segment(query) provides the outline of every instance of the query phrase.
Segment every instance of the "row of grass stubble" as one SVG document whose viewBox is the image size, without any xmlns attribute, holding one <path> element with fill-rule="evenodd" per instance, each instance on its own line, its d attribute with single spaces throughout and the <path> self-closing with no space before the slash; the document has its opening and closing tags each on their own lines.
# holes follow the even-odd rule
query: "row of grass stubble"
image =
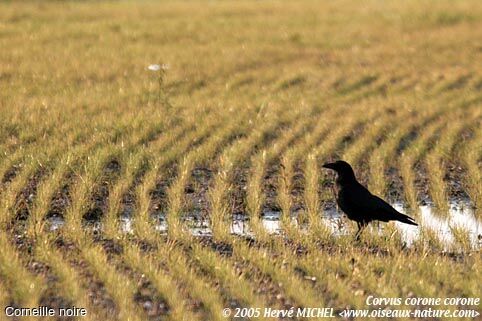
<svg viewBox="0 0 482 321">
<path fill-rule="evenodd" d="M 108 258 L 102 247 L 91 243 L 91 237 L 87 234 L 85 237 L 72 239 L 81 253 L 82 258 L 87 261 L 97 277 L 101 280 L 105 289 L 108 294 L 114 301 L 117 311 L 119 319 L 130 319 L 141 318 L 143 314 L 134 301 L 134 295 L 137 289 L 134 282 L 128 277 L 124 275 L 108 264 Z M 119 200 L 119 186 L 125 186 L 125 179 L 133 176 L 128 175 L 121 177 L 120 182 L 115 182 L 111 188 L 113 199 L 109 203 L 109 211 L 104 220 L 108 233 L 111 233 L 119 225 L 111 222 L 115 217 L 111 211 L 115 210 L 116 200 Z M 167 141 L 179 138 L 168 134 L 166 139 L 163 137 L 155 142 L 154 147 L 147 150 L 136 151 L 128 156 L 134 159 L 130 161 L 136 163 L 140 166 L 144 158 L 150 153 L 155 154 L 163 152 L 162 147 Z M 71 213 L 84 213 L 89 204 L 89 200 L 85 196 L 94 188 L 93 184 L 87 184 L 82 190 L 81 195 L 75 198 L 79 200 L 76 206 L 81 207 Z M 198 127 L 194 135 L 189 135 L 184 141 L 189 143 L 184 147 L 188 147 L 190 143 L 202 137 Z M 80 227 L 78 218 L 73 217 L 74 224 L 70 225 L 76 230 L 75 226 Z M 211 129 L 209 123 L 205 123 L 205 129 L 201 129 L 205 132 Z M 67 232 L 65 236 L 72 238 L 72 230 Z M 134 170 L 139 169 L 139 167 L 133 166 L 128 170 Z M 97 167 L 97 174 L 100 174 L 101 169 Z M 128 155 L 128 151 L 125 151 L 124 157 Z M 134 150 L 137 144 L 132 144 Z M 124 166 L 131 165 L 135 165 L 125 163 Z M 67 227 L 69 227 L 69 222 L 67 218 Z M 184 146 L 180 143 L 179 147 Z"/>
<path fill-rule="evenodd" d="M 222 143 L 222 139 L 221 141 L 214 135 L 210 141 L 210 143 L 204 144 L 208 146 L 213 146 L 213 142 L 217 142 L 218 144 Z M 178 307 L 174 310 L 181 311 L 183 311 L 179 309 L 183 307 L 183 305 L 176 304 L 178 303 L 176 302 L 170 302 L 172 307 Z M 209 126 L 208 126 L 203 129 L 207 134 L 209 131 Z M 107 217 L 106 222 L 107 222 L 114 218 L 111 214 L 110 219 L 108 218 Z M 225 132 L 224 136 L 227 137 L 229 133 L 229 131 L 223 131 Z M 172 297 L 173 296 L 169 296 L 165 293 L 163 293 L 164 296 L 168 298 Z M 180 318 L 181 313 L 180 311 L 177 315 L 178 318 Z M 202 153 L 197 153 L 193 155 L 202 155 Z M 107 226 L 113 226 L 113 224 L 107 224 Z M 202 152 L 203 152 L 202 149 L 198 149 Z M 112 232 L 112 229 L 110 229 L 110 232 Z M 185 316 L 184 318 L 185 318 L 189 316 Z M 154 274 L 149 274 L 152 275 L 156 275 Z M 221 137 L 224 135 L 220 135 Z M 223 122 L 226 123 L 226 121 Z M 159 278 L 156 279 L 159 280 Z M 113 287 L 113 285 L 110 286 Z"/>
<path fill-rule="evenodd" d="M 43 229 L 46 222 L 43 219 L 50 206 L 51 194 L 59 185 L 66 172 L 73 170 L 75 175 L 79 174 L 74 170 L 82 162 L 82 158 L 91 153 L 95 153 L 93 158 L 90 154 L 90 163 L 96 163 L 100 157 L 99 146 L 109 142 L 99 135 L 87 144 L 81 145 L 76 148 L 71 148 L 68 153 L 56 158 L 51 155 L 47 158 L 49 162 L 43 167 L 47 174 L 43 175 L 36 184 L 38 186 L 34 201 L 29 211 L 31 214 L 27 219 L 28 231 L 28 235 L 38 243 L 40 248 L 39 255 L 47 256 L 55 259 L 55 255 L 52 255 L 45 246 L 45 243 L 49 238 Z M 12 282 L 11 291 L 21 293 L 17 296 L 13 296 L 14 303 L 21 304 L 28 298 L 29 302 L 34 304 L 40 300 L 40 294 L 39 287 L 32 285 L 30 287 L 26 281 L 30 279 L 26 277 L 24 282 Z M 53 146 L 55 153 L 60 154 L 66 148 L 62 146 Z M 18 195 L 19 192 L 12 188 L 16 183 L 10 185 L 10 195 Z M 5 208 L 15 215 L 15 208 L 11 205 L 7 204 Z M 16 182 L 29 171 L 22 171 L 15 179 Z M 7 279 L 17 274 L 15 273 L 5 273 Z M 5 220 L 14 220 L 13 216 L 9 217 L 3 216 Z M 39 291 L 34 294 L 28 293 L 34 290 Z M 123 132 L 128 136 L 130 131 Z M 80 180 L 84 174 L 80 172 Z M 136 130 L 135 125 L 131 130 Z M 70 282 L 64 282 L 67 286 Z M 148 137 L 153 133 L 148 133 Z M 87 164 L 82 164 L 82 166 L 87 166 Z M 23 271 L 19 267 L 19 272 Z M 72 286 L 77 285 L 73 282 Z M 105 131 L 106 135 L 109 132 Z"/>
<path fill-rule="evenodd" d="M 173 310 L 171 315 L 176 319 L 185 318 L 184 314 L 185 303 L 173 301 L 176 297 L 181 300 L 179 296 L 171 295 L 164 290 L 169 289 L 172 291 L 172 285 L 174 281 L 168 277 L 162 275 L 163 272 L 149 264 L 142 264 L 146 260 L 140 258 L 140 253 L 134 249 L 137 247 L 126 246 L 128 256 L 130 264 L 136 268 L 141 270 L 152 278 L 159 289 Z M 199 147 L 187 154 L 184 158 L 185 159 L 178 171 L 182 174 L 178 177 L 178 181 L 172 184 L 168 193 L 170 199 L 171 209 L 171 214 L 177 216 L 169 219 L 172 223 L 179 219 L 178 214 L 172 211 L 181 205 L 172 198 L 180 194 L 179 190 L 183 189 L 184 182 L 187 178 L 182 175 L 187 175 L 186 167 L 191 165 L 190 170 L 195 162 L 200 160 L 207 155 L 205 148 L 213 151 L 217 149 L 216 146 L 224 142 L 214 135 L 211 139 L 207 141 Z M 188 279 L 190 283 L 197 291 L 198 295 L 205 293 L 205 286 L 194 278 L 184 264 L 179 265 L 176 261 L 170 261 L 170 264 L 175 264 L 172 268 Z M 154 225 L 134 223 L 135 232 L 144 236 L 150 236 L 146 239 L 152 239 L 154 235 L 152 234 Z M 149 208 L 149 205 L 142 205 L 143 200 L 149 202 L 149 199 L 142 194 L 150 189 L 145 187 L 138 190 L 140 191 L 139 199 L 141 203 L 139 208 Z M 143 184 L 152 185 L 152 181 L 146 180 Z M 205 302 L 211 302 L 211 306 L 217 302 L 209 299 Z M 150 177 L 155 178 L 155 175 L 151 175 L 147 172 L 146 177 Z M 226 130 L 224 136 L 227 137 L 230 131 Z M 134 215 L 135 222 L 140 219 Z M 219 315 L 219 310 L 215 309 L 216 315 Z M 156 161 L 165 160 L 162 157 Z M 157 165 L 162 168 L 162 163 Z M 210 309 L 213 316 L 214 310 Z M 153 223 L 147 216 L 147 220 Z M 165 243 L 163 242 L 163 247 L 165 250 Z"/>
<path fill-rule="evenodd" d="M 5 162 L 2 170 L 3 174 L 16 168 L 15 175 L 11 181 L 4 183 L 2 194 L 2 231 L 1 235 L 4 257 L 1 261 L 2 271 L 2 276 L 8 285 L 12 296 L 13 302 L 31 305 L 38 301 L 42 288 L 39 278 L 32 278 L 22 266 L 22 260 L 8 240 L 11 235 L 7 230 L 11 224 L 15 224 L 18 204 L 25 205 L 26 200 L 22 199 L 21 193 L 26 190 L 26 192 L 33 193 L 28 187 L 35 188 L 44 177 L 60 162 L 68 166 L 65 162 L 70 161 L 61 153 L 69 146 L 80 144 L 79 150 L 92 143 L 85 139 L 86 133 L 78 133 L 74 130 L 75 122 L 70 122 L 68 126 L 60 126 L 50 133 L 50 138 L 55 140 L 58 144 L 53 144 L 48 140 L 43 140 L 39 144 L 29 145 L 24 148 L 16 150 L 11 156 L 12 162 Z M 122 131 L 128 128 L 121 124 L 117 127 Z M 109 132 L 105 130 L 105 134 L 97 137 L 108 137 Z M 117 132 L 113 131 L 114 140 Z M 23 154 L 16 153 L 22 151 Z M 31 194 L 26 196 L 30 198 Z"/>
<path fill-rule="evenodd" d="M 258 268 L 261 266 L 261 270 L 264 271 L 266 267 L 266 260 L 259 260 L 259 257 L 254 257 L 256 258 L 251 258 Z M 284 277 L 288 277 L 287 275 L 283 273 L 276 269 L 269 274 L 274 275 L 281 279 Z M 289 284 L 295 284 L 290 291 L 293 296 L 295 292 L 294 289 L 299 282 L 296 281 L 294 278 L 292 282 L 286 282 Z M 270 154 L 269 153 L 263 152 L 258 157 L 262 159 L 266 159 L 266 154 Z M 252 199 L 256 202 L 261 198 L 253 194 Z M 209 256 L 205 252 L 201 255 L 198 256 L 201 257 Z M 276 153 L 276 148 L 278 148 L 278 144 L 273 144 L 273 146 L 276 146 L 273 153 Z M 253 204 L 255 205 L 250 208 L 254 208 L 256 209 L 257 204 Z M 233 249 L 233 253 L 240 249 L 236 248 L 237 249 Z M 256 184 L 253 184 L 254 188 L 257 188 Z M 245 249 L 247 248 L 243 246 L 241 249 Z M 287 136 L 289 137 L 289 133 Z M 249 201 L 246 202 L 249 203 Z M 299 295 L 298 298 L 300 298 Z M 304 301 L 307 299 L 303 300 Z"/>
<path fill-rule="evenodd" d="M 422 119 L 424 118 L 420 119 L 422 120 L 422 124 L 423 124 L 426 122 Z M 286 179 L 283 179 L 283 181 L 286 181 Z M 443 114 L 442 113 L 442 115 L 443 115 Z M 281 186 L 282 186 L 282 185 L 281 184 Z M 283 207 L 283 206 L 282 205 L 282 207 Z M 314 254 L 314 253 L 313 252 L 313 254 Z"/>
<path fill-rule="evenodd" d="M 35 234 L 40 237 L 42 236 L 40 229 L 42 225 L 42 217 L 47 209 L 50 201 L 48 196 L 55 188 L 60 176 L 62 176 L 62 172 L 66 170 L 72 164 L 66 164 L 56 168 L 52 176 L 50 181 L 46 182 L 51 184 L 41 185 L 40 190 L 40 197 L 36 202 L 33 207 L 33 215 L 29 219 L 30 224 L 29 225 L 30 234 Z M 13 285 L 12 290 L 14 292 L 18 292 L 22 293 L 21 289 L 21 285 L 25 283 L 27 285 L 23 288 L 32 290 L 40 287 L 34 286 L 29 286 L 28 283 L 29 278 L 25 277 L 25 282 L 12 282 Z M 23 294 L 13 297 L 16 302 L 22 303 L 22 297 L 27 296 L 29 297 L 30 302 L 38 301 L 38 295 L 27 295 Z M 96 163 L 98 171 L 102 166 L 102 161 L 98 161 L 96 157 L 101 155 L 95 155 L 94 157 L 90 156 L 91 163 Z M 149 127 L 143 124 L 146 132 L 145 138 L 149 139 L 154 133 L 148 131 Z M 75 153 L 70 153 L 67 157 L 62 159 L 63 160 L 67 159 L 68 161 L 70 156 L 75 157 Z M 153 121 L 158 128 L 162 122 Z M 13 276 L 17 275 L 14 273 L 6 273 L 6 275 Z M 86 149 L 81 150 L 84 154 L 86 153 Z M 144 131 L 138 130 L 141 135 Z M 14 191 L 9 194 L 18 194 Z M 129 135 L 129 131 L 126 131 L 125 134 Z M 95 145 L 95 140 L 91 143 Z M 23 270 L 19 268 L 19 273 Z M 125 145 L 122 141 L 121 146 Z M 24 177 L 29 175 L 22 174 Z M 68 282 L 64 282 L 64 284 L 68 284 Z M 23 184 L 16 184 L 20 186 Z M 106 161 L 107 157 L 103 160 Z M 137 141 L 138 144 L 141 141 Z M 64 148 L 60 148 L 61 151 Z M 80 179 L 84 179 L 81 176 Z"/>
<path fill-rule="evenodd" d="M 307 268 L 307 271 L 310 271 L 311 275 L 315 274 L 321 280 L 318 282 L 324 283 L 324 287 L 330 287 L 330 281 L 329 283 L 326 279 L 320 276 L 324 275 L 319 272 L 321 271 L 317 271 L 317 267 L 318 261 L 316 261 L 314 265 L 311 266 L 311 264 L 305 263 L 305 268 Z M 357 292 L 363 294 L 363 293 L 366 289 L 374 288 L 373 289 L 369 290 L 373 293 L 377 290 L 372 286 L 377 283 L 374 283 L 373 280 L 368 279 L 370 278 L 363 279 L 362 277 L 360 287 L 362 290 L 363 288 L 362 292 Z M 338 295 L 342 295 L 344 296 L 342 297 L 347 299 L 351 293 L 351 291 L 347 289 L 344 289 L 344 294 L 343 294 L 343 290 L 340 294 L 339 292 Z M 383 243 L 378 244 L 382 246 L 382 248 L 388 245 Z M 393 142 L 389 141 L 392 139 L 388 139 L 387 141 L 391 145 L 393 145 Z M 363 305 L 363 300 L 360 300 L 359 304 Z M 393 249 L 396 250 L 398 246 L 397 246 Z M 312 257 L 308 255 L 307 255 L 306 257 Z M 309 233 L 310 236 L 313 233 Z M 383 142 L 381 146 L 385 145 L 383 144 Z M 407 123 L 410 125 L 410 122 Z M 376 149 L 374 152 L 376 153 Z M 313 255 L 316 253 L 312 253 Z M 451 113 L 454 114 L 454 112 Z M 436 120 L 435 123 L 437 123 Z"/>
<path fill-rule="evenodd" d="M 267 157 L 265 156 L 260 157 L 265 159 Z M 256 196 L 253 198 L 256 199 Z M 252 186 L 257 187 L 255 185 Z M 288 160 L 287 162 L 289 162 Z M 258 206 L 260 205 L 256 205 Z M 258 175 L 259 175 L 259 174 L 258 173 Z M 255 193 L 256 193 L 256 192 L 255 191 Z M 248 203 L 249 203 L 249 202 L 248 201 Z M 259 208 L 260 207 L 258 207 L 258 208 Z"/>
</svg>

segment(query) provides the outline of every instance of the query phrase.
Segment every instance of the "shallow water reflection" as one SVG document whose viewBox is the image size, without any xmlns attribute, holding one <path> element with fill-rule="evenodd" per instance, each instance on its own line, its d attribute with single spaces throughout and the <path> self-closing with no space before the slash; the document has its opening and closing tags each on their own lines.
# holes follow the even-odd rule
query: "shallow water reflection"
<svg viewBox="0 0 482 321">
<path fill-rule="evenodd" d="M 449 214 L 446 218 L 436 215 L 436 208 L 430 205 L 423 205 L 419 207 L 419 216 L 417 220 L 421 226 L 434 232 L 443 244 L 449 245 L 454 243 L 453 229 L 455 228 L 464 231 L 469 237 L 472 247 L 477 248 L 481 247 L 482 222 L 476 219 L 473 207 L 469 203 L 463 202 L 458 203 L 450 203 Z M 403 240 L 410 244 L 420 236 L 420 229 L 416 227 L 398 222 L 396 222 L 396 226 L 400 230 Z M 398 203 L 392 206 L 401 212 L 404 212 L 403 204 Z"/>
<path fill-rule="evenodd" d="M 437 209 L 429 204 L 420 206 L 418 215 L 405 212 L 402 202 L 393 204 L 394 208 L 415 218 L 419 225 L 435 233 L 443 244 L 450 245 L 455 242 L 454 229 L 464 232 L 469 237 L 471 248 L 480 249 L 482 242 L 482 222 L 475 217 L 473 208 L 468 202 L 450 203 L 450 215 L 445 219 L 435 213 Z M 336 235 L 346 235 L 354 232 L 348 228 L 348 220 L 340 215 L 336 209 L 332 208 L 323 210 L 322 222 Z M 209 222 L 197 213 L 192 215 L 188 215 L 182 218 L 194 236 L 211 236 L 212 232 Z M 281 234 L 283 230 L 281 219 L 281 212 L 275 211 L 265 211 L 261 218 L 261 222 L 266 231 L 271 234 Z M 420 228 L 395 221 L 395 226 L 399 230 L 402 241 L 410 245 L 420 237 Z M 252 235 L 249 224 L 249 218 L 244 215 L 233 215 L 230 233 L 237 235 Z M 133 233 L 133 218 L 129 215 L 123 215 L 120 219 L 120 226 L 123 233 Z M 155 217 L 157 222 L 155 229 L 161 233 L 166 233 L 168 228 L 165 215 L 161 214 Z M 49 218 L 50 231 L 55 231 L 63 226 L 64 221 L 61 217 L 56 216 Z M 292 212 L 291 222 L 303 231 L 308 232 L 307 225 L 298 225 L 298 217 L 302 212 Z M 371 233 L 379 233 L 383 230 L 384 224 L 371 223 Z"/>
</svg>

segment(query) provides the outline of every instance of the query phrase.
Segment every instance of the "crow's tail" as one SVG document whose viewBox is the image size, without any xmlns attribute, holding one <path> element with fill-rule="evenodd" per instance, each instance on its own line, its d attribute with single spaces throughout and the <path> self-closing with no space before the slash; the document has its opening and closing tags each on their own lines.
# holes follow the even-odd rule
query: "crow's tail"
<svg viewBox="0 0 482 321">
<path fill-rule="evenodd" d="M 403 223 L 409 224 L 411 225 L 418 226 L 414 219 L 404 214 L 400 213 L 398 213 L 397 217 L 395 219 Z"/>
</svg>

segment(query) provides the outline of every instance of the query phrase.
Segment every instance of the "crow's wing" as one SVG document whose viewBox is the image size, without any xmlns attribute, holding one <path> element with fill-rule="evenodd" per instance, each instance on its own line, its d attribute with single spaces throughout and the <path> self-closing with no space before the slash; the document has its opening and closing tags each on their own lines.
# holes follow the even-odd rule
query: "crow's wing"
<svg viewBox="0 0 482 321">
<path fill-rule="evenodd" d="M 383 200 L 380 199 L 371 194 L 365 187 L 360 184 L 351 184 L 342 188 L 340 195 L 341 199 L 346 206 L 349 211 L 357 212 L 358 215 L 363 216 L 371 216 L 375 215 L 374 213 L 383 209 Z"/>
<path fill-rule="evenodd" d="M 375 219 L 386 222 L 392 220 L 400 221 L 400 222 L 408 224 L 417 226 L 418 225 L 414 220 L 414 219 L 409 216 L 399 212 L 386 202 L 377 196 L 373 195 L 371 196 L 376 199 L 380 207 L 380 210 L 378 211 Z"/>
<path fill-rule="evenodd" d="M 400 215 L 404 215 L 396 210 L 389 204 L 379 197 L 375 195 L 371 194 L 373 204 L 376 204 L 377 212 L 376 219 L 382 221 L 397 220 Z"/>
<path fill-rule="evenodd" d="M 353 214 L 361 218 L 365 218 L 368 220 L 377 220 L 386 222 L 392 220 L 397 220 L 405 223 L 414 225 L 416 223 L 408 216 L 398 212 L 389 204 L 377 196 L 372 194 L 361 184 L 356 184 L 345 187 L 343 193 L 344 202 L 349 209 L 348 210 Z"/>
</svg>

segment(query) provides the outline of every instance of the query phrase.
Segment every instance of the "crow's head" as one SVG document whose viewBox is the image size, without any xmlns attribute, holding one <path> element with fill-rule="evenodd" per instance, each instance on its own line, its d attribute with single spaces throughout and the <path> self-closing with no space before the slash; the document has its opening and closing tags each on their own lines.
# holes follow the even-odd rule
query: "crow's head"
<svg viewBox="0 0 482 321">
<path fill-rule="evenodd" d="M 346 162 L 342 160 L 338 160 L 338 161 L 331 163 L 327 163 L 322 166 L 322 167 L 326 168 L 331 169 L 337 172 L 339 180 L 339 182 L 347 181 L 353 179 L 355 179 L 355 175 L 353 170 L 351 166 Z"/>
</svg>

